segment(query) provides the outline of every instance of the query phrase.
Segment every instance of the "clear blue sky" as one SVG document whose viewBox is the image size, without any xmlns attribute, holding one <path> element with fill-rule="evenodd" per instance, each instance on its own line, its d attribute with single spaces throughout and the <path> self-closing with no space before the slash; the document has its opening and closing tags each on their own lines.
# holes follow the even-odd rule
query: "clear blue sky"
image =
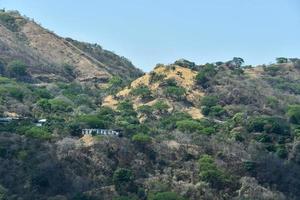
<svg viewBox="0 0 300 200">
<path fill-rule="evenodd" d="M 235 56 L 243 57 L 247 64 L 259 64 L 272 62 L 278 56 L 293 57 L 300 57 L 300 0 L 294 0 L 125 0 L 87 0 L 83 1 L 67 0 L 0 0 L 0 8 L 13 9 L 19 10 L 23 14 L 34 19 L 45 27 L 64 37 L 71 37 L 78 40 L 99 44 L 104 47 L 128 58 L 137 66 L 146 71 L 152 69 L 156 63 L 171 63 L 177 59 L 184 58 L 191 60 L 199 64 L 209 62 L 228 60 Z"/>
</svg>

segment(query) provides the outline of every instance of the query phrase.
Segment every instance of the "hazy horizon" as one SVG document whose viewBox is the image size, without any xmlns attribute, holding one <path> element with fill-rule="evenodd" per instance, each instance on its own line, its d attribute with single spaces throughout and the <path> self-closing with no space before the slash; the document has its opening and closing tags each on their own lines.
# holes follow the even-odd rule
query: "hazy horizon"
<svg viewBox="0 0 300 200">
<path fill-rule="evenodd" d="M 272 62 L 277 57 L 300 57 L 300 3 L 296 0 L 267 0 L 263 1 L 255 0 L 244 2 L 236 0 L 226 0 L 200 1 L 192 0 L 184 2 L 177 0 L 169 1 L 148 0 L 141 2 L 134 0 L 126 2 L 115 0 L 109 2 L 92 0 L 74 3 L 70 0 L 60 1 L 55 0 L 38 2 L 31 0 L 26 1 L 10 0 L 0 0 L 0 7 L 9 10 L 17 10 L 22 14 L 32 18 L 46 28 L 61 36 L 92 43 L 98 43 L 103 47 L 129 59 L 138 67 L 145 71 L 149 71 L 158 63 L 171 63 L 178 59 L 183 58 L 190 60 L 199 64 L 209 62 L 230 60 L 234 56 L 243 57 L 247 64 L 266 64 Z"/>
</svg>

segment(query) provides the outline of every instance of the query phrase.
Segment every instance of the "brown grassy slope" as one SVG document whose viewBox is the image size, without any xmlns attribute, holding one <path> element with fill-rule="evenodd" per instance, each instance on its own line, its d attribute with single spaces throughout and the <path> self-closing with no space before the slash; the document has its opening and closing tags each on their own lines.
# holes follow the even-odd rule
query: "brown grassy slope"
<svg viewBox="0 0 300 200">
<path fill-rule="evenodd" d="M 148 73 L 132 82 L 129 86 L 125 88 L 115 95 L 115 97 L 111 96 L 111 95 L 106 97 L 103 102 L 103 106 L 107 106 L 112 108 L 116 108 L 116 106 L 121 100 L 128 99 L 132 101 L 135 109 L 143 105 L 148 105 L 152 106 L 154 104 L 158 101 L 161 100 L 168 104 L 170 108 L 169 110 L 170 112 L 176 110 L 186 112 L 190 114 L 193 118 L 198 119 L 202 118 L 203 116 L 200 111 L 199 107 L 199 103 L 202 96 L 204 96 L 204 92 L 196 86 L 195 79 L 197 72 L 190 69 L 178 66 L 160 66 L 155 68 L 152 72 Z M 177 85 L 182 87 L 186 89 L 185 101 L 179 101 L 165 96 L 163 91 L 165 87 L 161 85 L 166 79 L 172 79 L 176 80 Z M 152 98 L 148 100 L 144 100 L 137 96 L 132 95 L 130 91 L 142 85 L 147 86 L 150 90 L 152 94 Z M 162 75 L 164 76 L 162 80 L 155 82 L 150 81 L 151 77 L 151 73 L 155 72 L 158 75 Z"/>
<path fill-rule="evenodd" d="M 63 66 L 67 64 L 74 67 L 74 71 L 76 75 L 76 80 L 83 82 L 87 81 L 104 82 L 112 76 L 114 75 L 118 75 L 123 78 L 128 79 L 135 78 L 143 73 L 133 66 L 123 62 L 117 67 L 120 68 L 124 71 L 131 71 L 133 75 L 120 73 L 116 70 L 114 70 L 113 66 L 107 64 L 105 55 L 101 61 L 76 46 L 71 42 L 64 38 L 60 37 L 53 33 L 45 29 L 36 23 L 15 13 L 7 13 L 3 13 L 11 16 L 15 19 L 14 23 L 18 26 L 17 30 L 12 30 L 4 23 L 0 21 L 0 58 L 8 62 L 15 59 L 20 59 L 29 65 L 29 71 L 34 78 L 41 80 L 53 79 L 51 74 L 57 75 L 53 77 L 62 80 L 67 76 L 64 72 L 64 68 Z M 116 55 L 115 55 L 114 59 L 121 60 L 122 58 Z"/>
</svg>

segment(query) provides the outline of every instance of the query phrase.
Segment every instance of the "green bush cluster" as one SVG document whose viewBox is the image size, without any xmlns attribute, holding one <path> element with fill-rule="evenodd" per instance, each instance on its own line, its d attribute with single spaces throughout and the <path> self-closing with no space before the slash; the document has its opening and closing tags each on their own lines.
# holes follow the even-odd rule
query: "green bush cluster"
<svg viewBox="0 0 300 200">
<path fill-rule="evenodd" d="M 41 127 L 33 127 L 29 128 L 29 129 L 25 131 L 25 135 L 28 137 L 36 138 L 38 139 L 47 140 L 52 138 L 52 134 L 46 129 Z"/>
<path fill-rule="evenodd" d="M 186 120 L 177 121 L 176 124 L 177 128 L 182 131 L 192 133 L 194 132 L 206 135 L 210 135 L 214 133 L 216 131 L 212 124 L 210 123 L 206 124 L 208 123 L 204 120 L 200 121 L 191 119 L 184 119 Z"/>
<path fill-rule="evenodd" d="M 218 101 L 217 97 L 213 96 L 204 96 L 206 97 L 202 97 L 201 102 L 202 113 L 206 116 L 212 116 L 219 117 L 223 116 L 226 112 L 224 108 L 220 105 L 218 105 Z"/>
<path fill-rule="evenodd" d="M 247 124 L 247 128 L 249 132 L 260 132 L 273 133 L 283 135 L 289 134 L 290 130 L 290 127 L 286 120 L 282 118 L 277 117 L 261 116 L 257 116 L 259 117 L 254 117 L 250 118 Z"/>
<path fill-rule="evenodd" d="M 221 189 L 227 185 L 225 184 L 229 184 L 230 180 L 229 176 L 222 170 L 218 168 L 213 158 L 214 157 L 212 157 L 208 155 L 203 155 L 199 160 L 199 167 L 200 172 L 199 176 L 201 180 L 209 183 L 213 187 L 219 189 Z"/>
<path fill-rule="evenodd" d="M 119 168 L 114 172 L 113 177 L 113 182 L 115 186 L 117 192 L 122 195 L 125 195 L 129 193 L 133 193 L 137 192 L 137 189 L 134 183 L 134 176 L 131 170 L 129 169 L 123 168 Z"/>
<path fill-rule="evenodd" d="M 217 72 L 216 70 L 216 66 L 214 64 L 210 64 L 208 63 L 204 65 L 203 65 L 198 73 L 195 78 L 196 82 L 204 88 L 207 88 L 209 84 L 208 82 L 213 79 Z"/>
<path fill-rule="evenodd" d="M 174 192 L 159 192 L 151 196 L 149 196 L 148 200 L 183 200 L 185 199 L 176 193 Z"/>
<path fill-rule="evenodd" d="M 152 94 L 150 89 L 146 86 L 145 85 L 141 85 L 141 86 L 135 88 L 131 90 L 130 94 L 132 95 L 141 97 L 143 99 L 147 99 L 151 98 L 151 94 Z"/>
<path fill-rule="evenodd" d="M 288 107 L 287 116 L 288 116 L 291 123 L 298 124 L 300 125 L 300 105 L 291 105 Z"/>
</svg>

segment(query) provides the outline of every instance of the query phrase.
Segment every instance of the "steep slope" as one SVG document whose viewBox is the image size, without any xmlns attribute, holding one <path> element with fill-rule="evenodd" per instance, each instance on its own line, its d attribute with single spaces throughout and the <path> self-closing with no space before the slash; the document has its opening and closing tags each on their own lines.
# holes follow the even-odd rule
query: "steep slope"
<svg viewBox="0 0 300 200">
<path fill-rule="evenodd" d="M 91 52 L 86 48 L 78 48 L 79 43 L 72 40 L 63 38 L 45 29 L 33 21 L 21 16 L 16 12 L 6 12 L 0 11 L 0 42 L 1 46 L 0 59 L 7 64 L 14 60 L 21 60 L 28 66 L 27 71 L 35 81 L 40 81 L 49 82 L 57 80 L 68 81 L 76 79 L 81 82 L 90 82 L 101 83 L 106 82 L 111 76 L 119 76 L 125 80 L 128 80 L 139 76 L 143 73 L 133 66 L 129 61 L 110 52 L 104 50 Z M 91 45 L 84 43 L 87 47 Z M 131 73 L 123 73 L 127 71 Z"/>
</svg>

